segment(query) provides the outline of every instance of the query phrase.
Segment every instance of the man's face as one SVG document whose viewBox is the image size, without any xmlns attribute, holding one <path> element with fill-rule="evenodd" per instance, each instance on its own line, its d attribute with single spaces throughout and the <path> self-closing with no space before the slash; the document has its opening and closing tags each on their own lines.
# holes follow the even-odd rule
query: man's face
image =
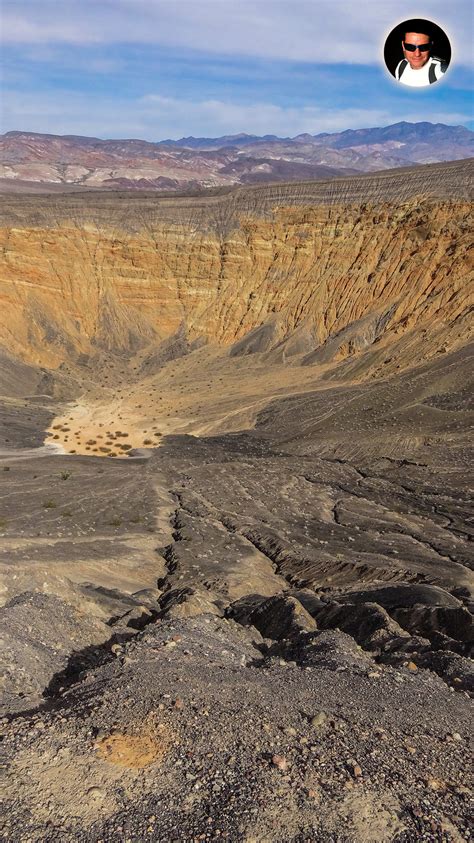
<svg viewBox="0 0 474 843">
<path fill-rule="evenodd" d="M 402 45 L 404 56 L 409 63 L 411 68 L 415 70 L 424 66 L 429 59 L 430 53 L 430 48 L 424 51 L 418 50 L 418 45 L 425 45 L 430 44 L 430 38 L 428 35 L 420 33 L 407 32 Z M 417 46 L 415 51 L 405 49 L 405 43 Z"/>
</svg>

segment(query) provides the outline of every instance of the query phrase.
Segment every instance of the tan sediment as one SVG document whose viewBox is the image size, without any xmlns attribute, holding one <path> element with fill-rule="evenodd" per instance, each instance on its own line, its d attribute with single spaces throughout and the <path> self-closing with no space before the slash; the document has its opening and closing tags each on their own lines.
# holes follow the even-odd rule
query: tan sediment
<svg viewBox="0 0 474 843">
<path fill-rule="evenodd" d="M 140 769 L 162 760 L 168 752 L 171 742 L 169 730 L 162 725 L 153 732 L 135 735 L 131 734 L 115 733 L 100 738 L 96 744 L 96 750 L 100 758 L 112 764 L 130 769 Z"/>
<path fill-rule="evenodd" d="M 322 388 L 317 379 L 325 367 L 317 366 L 309 367 L 278 365 L 272 366 L 272 379 L 268 375 L 268 366 L 260 359 L 231 358 L 220 348 L 206 348 L 169 363 L 156 375 L 134 384 L 120 383 L 121 397 L 111 388 L 108 395 L 95 389 L 68 405 L 62 415 L 52 419 L 44 442 L 62 447 L 64 452 L 99 457 L 126 458 L 129 450 L 158 448 L 164 436 L 171 434 L 211 435 L 217 433 L 243 430 L 253 427 L 258 414 L 272 399 Z"/>
</svg>

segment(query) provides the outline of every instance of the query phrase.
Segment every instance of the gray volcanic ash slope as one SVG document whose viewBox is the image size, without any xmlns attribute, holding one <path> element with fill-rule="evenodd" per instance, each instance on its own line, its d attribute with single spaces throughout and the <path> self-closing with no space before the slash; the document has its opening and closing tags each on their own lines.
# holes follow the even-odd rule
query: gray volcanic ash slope
<svg viewBox="0 0 474 843">
<path fill-rule="evenodd" d="M 332 182 L 244 189 L 223 197 L 164 200 L 142 195 L 124 208 L 118 196 L 13 197 L 4 205 L 1 336 L 0 501 L 4 747 L 8 766 L 4 839 L 41 841 L 184 840 L 362 843 L 469 840 L 469 779 L 466 771 L 472 694 L 472 528 L 469 483 L 472 418 L 470 164 L 460 162 Z"/>
</svg>

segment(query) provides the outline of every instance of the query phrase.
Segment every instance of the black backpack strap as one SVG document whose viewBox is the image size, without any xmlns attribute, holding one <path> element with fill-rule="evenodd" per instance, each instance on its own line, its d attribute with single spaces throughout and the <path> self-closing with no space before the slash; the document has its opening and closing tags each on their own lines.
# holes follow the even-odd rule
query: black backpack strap
<svg viewBox="0 0 474 843">
<path fill-rule="evenodd" d="M 403 59 L 400 63 L 398 70 L 398 75 L 397 77 L 399 81 L 401 77 L 408 64 L 408 63 L 407 59 Z"/>
<path fill-rule="evenodd" d="M 435 72 L 435 62 L 438 64 L 441 74 L 444 74 L 446 71 L 448 66 L 448 62 L 437 57 L 433 55 L 432 60 L 429 69 L 429 83 L 431 84 L 437 81 L 437 78 Z"/>
</svg>

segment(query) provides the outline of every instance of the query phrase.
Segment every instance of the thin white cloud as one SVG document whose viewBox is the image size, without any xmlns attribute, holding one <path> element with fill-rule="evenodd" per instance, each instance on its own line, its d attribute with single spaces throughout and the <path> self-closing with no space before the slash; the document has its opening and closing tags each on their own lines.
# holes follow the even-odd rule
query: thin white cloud
<svg viewBox="0 0 474 843">
<path fill-rule="evenodd" d="M 74 45 L 133 43 L 193 50 L 212 54 L 249 56 L 262 58 L 321 63 L 378 64 L 385 37 L 393 26 L 414 14 L 412 5 L 406 0 L 373 0 L 362 5 L 346 0 L 247 0 L 130 0 L 4 0 L 3 11 L 3 42 L 20 44 L 68 43 Z M 421 0 L 416 9 L 416 15 L 435 21 L 446 30 L 452 42 L 456 62 L 464 64 L 472 63 L 472 18 L 470 0 L 458 0 L 454 5 L 442 0 Z"/>
<path fill-rule="evenodd" d="M 421 119 L 416 100 L 410 110 L 402 106 L 398 110 L 394 106 L 367 108 L 331 109 L 316 106 L 286 107 L 264 102 L 245 105 L 213 99 L 195 101 L 152 95 L 133 100 L 115 100 L 107 102 L 80 94 L 40 94 L 19 97 L 6 96 L 3 132 L 14 127 L 19 130 L 45 132 L 57 134 L 80 134 L 106 138 L 137 137 L 154 141 L 191 135 L 198 136 L 216 136 L 244 131 L 260 135 L 270 133 L 286 137 L 305 132 L 311 133 L 387 125 L 402 120 L 415 122 Z M 428 119 L 433 122 L 460 124 L 469 121 L 469 115 L 461 112 L 439 110 L 430 112 Z"/>
</svg>

